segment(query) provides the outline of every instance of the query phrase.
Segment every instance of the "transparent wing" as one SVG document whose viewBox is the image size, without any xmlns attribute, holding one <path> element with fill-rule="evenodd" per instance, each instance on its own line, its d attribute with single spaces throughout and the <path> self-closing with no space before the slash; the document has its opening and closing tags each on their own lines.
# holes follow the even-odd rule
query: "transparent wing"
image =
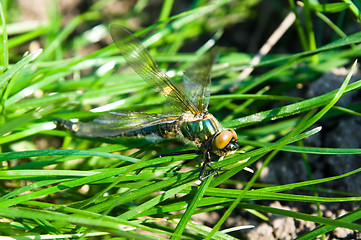
<svg viewBox="0 0 361 240">
<path fill-rule="evenodd" d="M 147 134 L 152 134 L 151 130 L 157 130 L 157 128 L 153 129 L 149 128 L 150 127 L 167 123 L 171 123 L 174 122 L 180 118 L 179 116 L 174 116 L 157 114 L 145 113 L 141 112 L 119 111 L 114 111 L 102 115 L 90 122 L 81 122 L 73 123 L 65 122 L 61 123 L 71 130 L 78 136 L 95 137 L 110 137 L 135 136 L 140 135 L 141 130 L 142 131 Z M 155 131 L 154 134 L 158 134 Z"/>
<path fill-rule="evenodd" d="M 196 115 L 200 113 L 197 108 L 182 92 L 177 89 L 167 76 L 166 74 L 161 71 L 148 52 L 142 44 L 134 37 L 132 33 L 123 26 L 112 24 L 110 27 L 110 32 L 113 40 L 119 49 L 122 55 L 130 67 L 132 67 L 135 72 L 157 91 L 161 93 L 171 101 L 177 108 L 183 112 L 187 112 L 188 111 Z"/>
<path fill-rule="evenodd" d="M 183 75 L 183 79 L 185 87 L 186 95 L 190 100 L 198 109 L 201 113 L 202 111 L 207 109 L 209 102 L 210 94 L 211 72 L 212 66 L 215 62 L 218 56 L 218 51 L 214 50 L 206 54 L 197 61 L 189 66 Z"/>
</svg>

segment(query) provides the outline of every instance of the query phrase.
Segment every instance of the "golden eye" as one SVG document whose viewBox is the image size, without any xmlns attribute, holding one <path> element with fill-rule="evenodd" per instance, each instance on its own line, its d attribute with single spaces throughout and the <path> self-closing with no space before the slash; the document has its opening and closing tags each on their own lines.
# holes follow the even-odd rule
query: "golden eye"
<svg viewBox="0 0 361 240">
<path fill-rule="evenodd" d="M 222 149 L 226 147 L 232 139 L 233 137 L 236 141 L 237 139 L 237 135 L 235 131 L 231 129 L 226 129 L 228 130 L 223 130 L 220 134 L 216 136 L 213 143 L 213 147 L 217 148 L 218 149 Z"/>
</svg>

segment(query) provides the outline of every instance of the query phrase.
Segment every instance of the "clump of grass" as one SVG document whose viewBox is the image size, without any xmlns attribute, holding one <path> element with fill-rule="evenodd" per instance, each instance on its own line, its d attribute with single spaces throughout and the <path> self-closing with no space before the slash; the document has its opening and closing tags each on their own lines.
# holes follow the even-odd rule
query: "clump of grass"
<svg viewBox="0 0 361 240">
<path fill-rule="evenodd" d="M 195 155 L 168 156 L 156 159 L 157 154 L 183 150 L 191 148 L 175 141 L 156 141 L 144 139 L 94 139 L 77 137 L 55 125 L 53 118 L 70 118 L 88 119 L 100 114 L 90 110 L 103 105 L 108 110 L 124 110 L 162 112 L 166 100 L 157 94 L 131 70 L 117 71 L 113 66 L 126 66 L 114 45 L 102 47 L 84 56 L 80 55 L 81 51 L 109 38 L 107 31 L 110 21 L 132 27 L 130 18 L 142 14 L 143 7 L 140 2 L 124 17 L 104 22 L 101 10 L 106 1 L 101 1 L 70 21 L 65 27 L 60 27 L 61 17 L 56 9 L 52 9 L 50 21 L 34 29 L 25 23 L 18 36 L 8 39 L 7 35 L 15 25 L 6 22 L 7 8 L 1 5 L 2 33 L 2 72 L 0 80 L 1 93 L 0 112 L 1 179 L 0 214 L 3 218 L 3 226 L 0 230 L 2 236 L 22 236 L 46 238 L 63 238 L 88 237 L 107 238 L 111 235 L 137 239 L 171 238 L 210 239 L 234 238 L 226 231 L 220 230 L 225 221 L 236 208 L 247 210 L 267 221 L 266 213 L 275 214 L 318 223 L 319 227 L 303 235 L 299 239 L 311 239 L 340 227 L 361 231 L 361 226 L 353 222 L 360 218 L 359 209 L 337 219 L 268 207 L 261 200 L 271 200 L 314 203 L 360 201 L 360 196 L 321 197 L 316 194 L 291 194 L 288 190 L 315 190 L 315 185 L 347 177 L 357 173 L 360 169 L 337 176 L 282 185 L 256 187 L 256 182 L 262 170 L 281 150 L 304 154 L 361 154 L 361 149 L 315 148 L 292 144 L 318 133 L 321 128 L 312 126 L 330 111 L 359 117 L 359 106 L 352 109 L 335 107 L 336 102 L 345 94 L 360 89 L 361 81 L 349 84 L 349 80 L 356 67 L 352 67 L 343 84 L 337 90 L 309 99 L 282 96 L 284 92 L 308 81 L 314 80 L 321 74 L 339 66 L 351 65 L 359 54 L 360 33 L 346 35 L 326 16 L 329 11 L 344 13 L 349 8 L 357 15 L 357 6 L 346 4 L 309 5 L 307 0 L 303 8 L 306 25 L 302 26 L 300 16 L 296 16 L 296 24 L 303 52 L 283 55 L 269 54 L 253 67 L 261 72 L 250 75 L 230 92 L 240 73 L 239 69 L 248 66 L 253 56 L 225 47 L 221 47 L 221 56 L 213 71 L 212 94 L 209 111 L 222 120 L 224 127 L 236 128 L 243 150 L 218 162 L 212 163 L 212 167 L 230 169 L 217 177 L 210 177 L 201 183 L 197 179 L 200 168 L 194 165 L 181 172 L 179 167 L 185 160 L 194 159 Z M 143 42 L 163 69 L 171 69 L 174 74 L 174 82 L 178 81 L 185 64 L 193 61 L 200 55 L 210 49 L 221 36 L 224 28 L 251 14 L 247 9 L 254 1 L 235 3 L 221 0 L 208 5 L 198 0 L 190 10 L 171 16 L 172 1 L 164 1 L 158 22 L 136 32 L 138 36 L 149 34 Z M 315 34 L 310 17 L 314 12 L 343 38 L 316 47 Z M 262 166 L 240 191 L 235 187 L 240 183 L 230 178 L 261 158 L 266 157 Z M 12 62 L 12 53 L 18 46 L 38 38 L 44 42 L 43 50 L 36 50 Z M 192 217 L 198 214 L 220 210 L 224 213 L 212 227 L 196 224 Z M 183 53 L 179 51 L 201 35 L 214 33 L 211 39 L 192 53 Z M 269 101 L 289 101 L 286 106 L 269 109 Z M 258 135 L 248 134 L 242 130 L 249 125 L 259 131 Z M 84 32 L 76 32 L 81 25 L 94 26 Z M 281 128 L 274 127 L 272 120 L 277 120 Z M 296 10 L 293 1 L 289 1 L 291 9 Z M 261 141 L 264 136 L 273 136 Z M 239 226 L 236 231 L 247 227 Z"/>
</svg>

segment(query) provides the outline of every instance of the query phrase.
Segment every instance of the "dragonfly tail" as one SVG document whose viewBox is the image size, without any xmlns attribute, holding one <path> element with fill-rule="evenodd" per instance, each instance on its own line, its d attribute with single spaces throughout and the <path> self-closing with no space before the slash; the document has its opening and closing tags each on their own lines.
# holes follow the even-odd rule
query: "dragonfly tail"
<svg viewBox="0 0 361 240">
<path fill-rule="evenodd" d="M 58 125 L 64 127 L 69 130 L 73 131 L 73 127 L 74 123 L 72 121 L 68 120 L 66 120 L 58 118 L 54 118 L 54 120 L 57 124 Z"/>
</svg>

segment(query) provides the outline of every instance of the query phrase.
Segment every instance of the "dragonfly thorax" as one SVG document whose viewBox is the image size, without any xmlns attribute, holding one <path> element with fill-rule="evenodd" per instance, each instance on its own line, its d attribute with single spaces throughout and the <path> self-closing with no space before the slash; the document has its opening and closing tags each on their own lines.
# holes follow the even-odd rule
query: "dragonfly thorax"
<svg viewBox="0 0 361 240">
<path fill-rule="evenodd" d="M 184 138 L 190 141 L 197 147 L 202 150 L 212 152 L 219 156 L 224 156 L 228 155 L 232 153 L 238 149 L 237 139 L 237 135 L 234 130 L 228 129 L 224 129 L 218 121 L 211 113 L 205 112 L 204 114 L 196 116 L 190 113 L 184 113 L 180 122 L 180 131 Z"/>
</svg>

